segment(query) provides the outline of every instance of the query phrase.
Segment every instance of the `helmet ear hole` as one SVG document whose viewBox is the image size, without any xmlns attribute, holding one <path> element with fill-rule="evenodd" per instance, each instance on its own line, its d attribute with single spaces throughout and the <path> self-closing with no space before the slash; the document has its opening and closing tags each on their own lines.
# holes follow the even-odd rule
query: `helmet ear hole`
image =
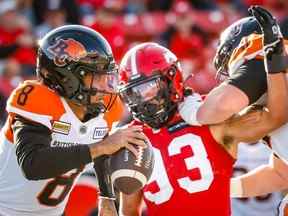
<svg viewBox="0 0 288 216">
<path fill-rule="evenodd" d="M 170 67 L 168 71 L 168 75 L 172 77 L 174 76 L 176 72 L 176 68 L 174 67 Z"/>
</svg>

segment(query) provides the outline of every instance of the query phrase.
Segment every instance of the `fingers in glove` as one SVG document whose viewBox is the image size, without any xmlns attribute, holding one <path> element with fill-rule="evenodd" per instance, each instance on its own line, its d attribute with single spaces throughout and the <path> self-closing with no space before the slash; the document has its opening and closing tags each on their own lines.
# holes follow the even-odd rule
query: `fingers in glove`
<svg viewBox="0 0 288 216">
<path fill-rule="evenodd" d="M 251 15 L 254 16 L 257 21 L 260 25 L 261 27 L 265 26 L 266 22 L 264 18 L 263 18 L 261 13 L 260 13 L 256 10 L 255 6 L 253 6 L 248 9 L 248 10 Z"/>
<path fill-rule="evenodd" d="M 259 14 L 262 14 L 263 18 L 268 21 L 269 20 L 275 20 L 275 19 L 269 11 L 259 6 L 255 6 L 255 10 L 258 11 Z"/>
</svg>

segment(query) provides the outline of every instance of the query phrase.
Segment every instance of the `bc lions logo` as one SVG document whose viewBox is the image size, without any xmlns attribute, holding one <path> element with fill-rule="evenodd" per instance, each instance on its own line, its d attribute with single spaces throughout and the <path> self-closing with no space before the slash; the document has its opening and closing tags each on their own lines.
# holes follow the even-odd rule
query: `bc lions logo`
<svg viewBox="0 0 288 216">
<path fill-rule="evenodd" d="M 49 47 L 48 50 L 54 57 L 54 63 L 59 66 L 65 66 L 68 60 L 69 61 L 74 61 L 76 62 L 87 55 L 87 52 L 84 46 L 79 42 L 73 39 L 69 38 L 70 39 L 61 39 L 57 41 L 54 45 Z"/>
<path fill-rule="evenodd" d="M 234 27 L 231 32 L 231 36 L 232 34 L 234 38 L 235 37 L 241 33 L 242 29 L 242 24 L 241 24 L 234 26 Z"/>
</svg>

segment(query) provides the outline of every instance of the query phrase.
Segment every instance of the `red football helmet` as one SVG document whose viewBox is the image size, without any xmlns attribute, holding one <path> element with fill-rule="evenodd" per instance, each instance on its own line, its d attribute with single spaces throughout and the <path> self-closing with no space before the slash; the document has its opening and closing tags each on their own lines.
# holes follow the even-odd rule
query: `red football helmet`
<svg viewBox="0 0 288 216">
<path fill-rule="evenodd" d="M 177 57 L 170 51 L 166 48 L 156 43 L 144 43 L 134 47 L 126 53 L 120 65 L 119 76 L 120 85 L 119 86 L 119 91 L 122 99 L 128 106 L 134 117 L 154 128 L 160 128 L 165 123 L 169 121 L 177 109 L 177 103 L 183 100 L 183 93 L 184 91 L 182 73 Z"/>
</svg>

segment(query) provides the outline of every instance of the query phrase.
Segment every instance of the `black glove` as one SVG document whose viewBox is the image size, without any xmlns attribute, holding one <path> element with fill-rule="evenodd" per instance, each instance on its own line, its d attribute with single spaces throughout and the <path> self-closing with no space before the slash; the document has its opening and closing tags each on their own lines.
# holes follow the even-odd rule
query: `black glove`
<svg viewBox="0 0 288 216">
<path fill-rule="evenodd" d="M 248 10 L 251 15 L 255 17 L 255 18 L 259 24 L 263 34 L 264 57 L 264 63 L 266 72 L 271 73 L 277 73 L 285 71 L 288 66 L 287 56 L 285 56 L 284 47 L 282 36 L 278 25 L 276 19 L 272 16 L 270 12 L 263 8 L 259 6 L 251 6 Z"/>
<path fill-rule="evenodd" d="M 94 169 L 96 173 L 98 179 L 99 185 L 99 193 L 100 197 L 108 199 L 112 199 L 115 200 L 116 198 L 114 191 L 113 185 L 111 181 L 111 175 L 110 177 L 108 162 L 109 164 L 109 156 L 101 156 L 95 159 L 94 160 Z"/>
</svg>

